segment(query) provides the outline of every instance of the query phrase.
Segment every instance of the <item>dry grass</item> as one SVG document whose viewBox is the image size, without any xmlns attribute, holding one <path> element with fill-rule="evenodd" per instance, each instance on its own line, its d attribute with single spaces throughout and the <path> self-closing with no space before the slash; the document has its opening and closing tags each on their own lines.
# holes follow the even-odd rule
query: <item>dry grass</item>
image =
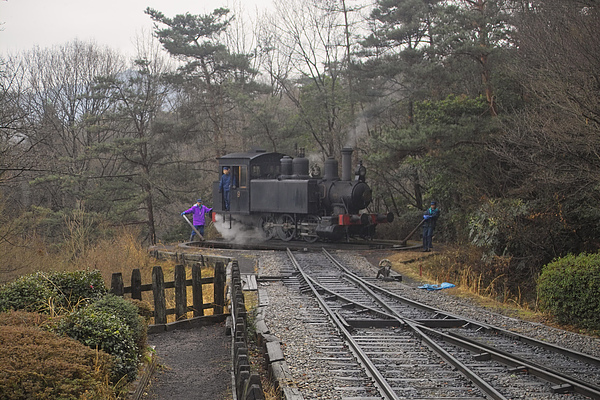
<svg viewBox="0 0 600 400">
<path fill-rule="evenodd" d="M 157 260 L 151 256 L 145 248 L 141 246 L 137 230 L 124 228 L 118 231 L 113 238 L 101 240 L 94 244 L 89 243 L 84 233 L 88 231 L 85 227 L 71 228 L 71 236 L 65 240 L 63 251 L 53 252 L 39 239 L 22 240 L 18 244 L 5 242 L 0 245 L 0 283 L 11 281 L 21 276 L 39 271 L 57 271 L 96 270 L 100 271 L 106 286 L 110 288 L 112 273 L 121 273 L 125 286 L 129 286 L 133 269 L 140 269 L 142 284 L 148 284 L 152 282 L 152 270 L 154 266 L 161 266 L 166 281 L 174 281 L 175 262 L 171 260 Z M 213 285 L 203 285 L 203 303 L 213 303 Z M 167 303 L 167 308 L 175 308 L 175 298 L 174 289 L 167 289 L 165 295 Z M 152 292 L 143 292 L 141 300 L 153 309 L 153 297 Z M 214 277 L 214 268 L 202 268 L 202 277 Z M 188 305 L 192 305 L 192 288 L 188 287 L 187 297 Z M 187 279 L 191 279 L 191 268 L 186 268 Z M 175 321 L 175 315 L 168 315 L 168 322 Z M 212 315 L 212 309 L 204 309 L 205 315 Z M 186 317 L 191 318 L 193 313 L 189 312 Z M 83 232 L 77 231 L 82 228 Z"/>
<path fill-rule="evenodd" d="M 483 306 L 504 314 L 538 322 L 547 320 L 545 316 L 528 307 L 528 304 L 521 295 L 511 295 L 505 290 L 503 269 L 505 264 L 499 263 L 491 266 L 487 276 L 476 264 L 480 259 L 478 255 L 474 253 L 465 252 L 460 249 L 447 247 L 442 250 L 431 253 L 423 253 L 419 251 L 407 251 L 395 252 L 384 257 L 391 260 L 393 270 L 402 275 L 405 279 L 423 283 L 437 284 L 448 282 L 455 284 L 455 288 L 447 289 L 448 293 L 458 296 L 468 298 Z"/>
<path fill-rule="evenodd" d="M 0 243 L 0 284 L 11 281 L 21 276 L 37 271 L 64 270 L 59 256 L 50 254 L 42 241 L 37 239 L 25 240 L 16 239 L 9 242 L 4 241 Z"/>
</svg>

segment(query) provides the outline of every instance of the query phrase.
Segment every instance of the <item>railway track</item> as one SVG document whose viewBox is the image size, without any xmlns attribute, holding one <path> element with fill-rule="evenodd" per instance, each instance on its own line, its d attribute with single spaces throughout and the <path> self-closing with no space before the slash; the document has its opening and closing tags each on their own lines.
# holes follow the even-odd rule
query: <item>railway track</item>
<svg viewBox="0 0 600 400">
<path fill-rule="evenodd" d="M 334 250 L 369 250 L 373 249 L 404 250 L 412 250 L 419 249 L 423 246 L 417 242 L 409 242 L 382 240 L 371 240 L 353 239 L 347 242 L 342 241 L 336 242 L 307 242 L 300 240 L 291 241 L 273 240 L 253 241 L 255 240 L 239 241 L 231 241 L 220 239 L 210 240 L 191 242 L 186 242 L 179 245 L 180 249 L 196 249 L 200 248 L 221 249 L 252 250 L 265 250 L 286 251 L 286 249 L 306 251 L 319 251 L 323 248 Z"/>
<path fill-rule="evenodd" d="M 408 299 L 396 291 L 397 283 L 360 277 L 324 250 L 320 253 L 294 253 L 288 249 L 290 267 L 297 272 L 286 282 L 304 294 L 313 296 L 317 305 L 305 310 L 305 320 L 313 326 L 313 339 L 318 340 L 322 358 L 330 364 L 330 372 L 336 376 L 342 399 L 480 399 L 512 399 L 516 398 L 541 399 L 600 399 L 600 359 L 553 345 L 492 326 L 463 318 Z"/>
</svg>

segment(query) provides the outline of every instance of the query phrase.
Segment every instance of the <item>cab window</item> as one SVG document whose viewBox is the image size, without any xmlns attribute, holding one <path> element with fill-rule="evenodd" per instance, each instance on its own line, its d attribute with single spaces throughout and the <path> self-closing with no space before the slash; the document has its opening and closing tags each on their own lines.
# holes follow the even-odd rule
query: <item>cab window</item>
<svg viewBox="0 0 600 400">
<path fill-rule="evenodd" d="M 261 177 L 261 170 L 260 165 L 253 165 L 251 168 L 251 179 L 257 179 Z"/>
<path fill-rule="evenodd" d="M 233 170 L 234 177 L 236 184 L 237 187 L 242 188 L 246 188 L 248 184 L 248 179 L 247 166 L 236 166 L 232 168 Z"/>
</svg>

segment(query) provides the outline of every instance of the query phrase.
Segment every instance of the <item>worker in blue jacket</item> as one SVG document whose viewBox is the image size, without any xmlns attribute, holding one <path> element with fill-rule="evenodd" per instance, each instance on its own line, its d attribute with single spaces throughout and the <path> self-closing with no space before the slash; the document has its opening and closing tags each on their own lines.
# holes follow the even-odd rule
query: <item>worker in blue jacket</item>
<svg viewBox="0 0 600 400">
<path fill-rule="evenodd" d="M 192 207 L 185 211 L 181 213 L 182 216 L 186 214 L 193 214 L 193 221 L 192 223 L 194 227 L 203 237 L 206 218 L 206 214 L 209 214 L 212 210 L 212 208 L 208 208 L 207 206 L 203 205 L 202 199 L 197 199 L 197 202 Z M 194 238 L 196 234 L 195 230 L 192 230 L 190 239 L 190 243 Z"/>
<path fill-rule="evenodd" d="M 427 209 L 423 216 L 424 220 L 423 227 L 423 252 L 428 252 L 432 250 L 432 238 L 434 231 L 437 219 L 439 218 L 440 212 L 435 201 L 432 201 L 429 209 Z"/>
<path fill-rule="evenodd" d="M 235 177 L 230 174 L 230 168 L 226 166 L 223 169 L 223 173 L 220 178 L 219 187 L 219 193 L 222 193 L 224 205 L 224 210 L 230 210 L 230 190 L 236 186 Z"/>
</svg>

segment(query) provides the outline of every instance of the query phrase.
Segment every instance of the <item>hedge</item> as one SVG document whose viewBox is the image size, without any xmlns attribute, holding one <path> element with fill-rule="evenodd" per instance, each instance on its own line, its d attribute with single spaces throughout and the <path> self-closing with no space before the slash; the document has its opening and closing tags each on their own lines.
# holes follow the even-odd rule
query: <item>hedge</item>
<svg viewBox="0 0 600 400">
<path fill-rule="evenodd" d="M 101 273 L 97 271 L 74 271 L 72 272 L 39 272 L 21 277 L 10 283 L 0 286 L 0 312 L 12 310 L 20 310 L 53 314 L 60 314 L 71 311 L 76 308 L 90 303 L 104 296 L 107 292 Z"/>
<path fill-rule="evenodd" d="M 108 295 L 100 271 L 76 271 L 68 272 L 35 273 L 21 277 L 13 282 L 0 287 L 0 313 L 8 311 L 18 310 L 41 313 L 50 316 L 60 315 L 48 323 L 47 328 L 57 334 L 69 337 L 94 350 L 98 349 L 112 356 L 113 360 L 110 381 L 115 384 L 131 381 L 136 377 L 139 362 L 146 346 L 147 322 L 140 314 L 143 310 L 137 305 L 120 297 Z"/>
<path fill-rule="evenodd" d="M 115 399 L 114 390 L 107 384 L 112 365 L 112 358 L 103 352 L 94 350 L 72 339 L 58 336 L 41 328 L 38 324 L 43 324 L 44 319 L 38 314 L 27 314 L 23 312 L 9 312 L 0 314 L 0 398 L 4 400 L 40 399 L 49 400 L 66 400 L 77 399 L 100 400 Z"/>
<path fill-rule="evenodd" d="M 538 281 L 538 293 L 542 310 L 548 311 L 561 323 L 594 330 L 600 330 L 600 253 L 590 254 L 570 255 L 557 259 L 544 267 Z"/>
<path fill-rule="evenodd" d="M 139 360 L 144 349 L 139 347 L 140 336 L 145 337 L 146 328 L 143 324 L 135 306 L 123 298 L 109 295 L 106 299 L 102 299 L 59 320 L 53 328 L 55 332 L 75 339 L 93 349 L 98 348 L 114 357 L 114 364 L 111 376 L 111 382 L 115 383 L 134 380 L 137 374 Z"/>
</svg>

